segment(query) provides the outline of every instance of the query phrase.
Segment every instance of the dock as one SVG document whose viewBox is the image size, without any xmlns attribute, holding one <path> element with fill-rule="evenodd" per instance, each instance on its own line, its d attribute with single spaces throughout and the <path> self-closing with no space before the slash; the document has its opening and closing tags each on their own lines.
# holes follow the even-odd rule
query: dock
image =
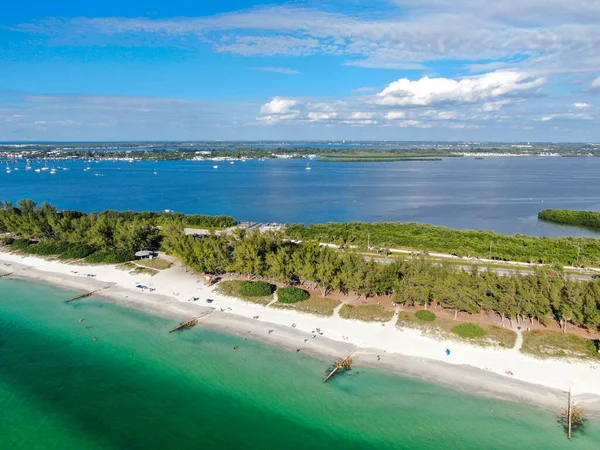
<svg viewBox="0 0 600 450">
<path fill-rule="evenodd" d="M 333 369 L 327 376 L 324 380 L 324 384 L 325 383 L 335 375 L 340 368 L 347 368 L 344 366 L 349 366 L 351 363 L 351 358 L 354 353 L 360 348 L 358 347 L 354 350 L 345 358 L 339 361 L 336 361 L 335 366 Z"/>
<path fill-rule="evenodd" d="M 211 313 L 213 311 L 211 310 L 212 311 L 207 311 L 183 323 L 169 331 L 169 333 L 170 333 L 195 326 L 198 322 L 199 319 Z"/>
<path fill-rule="evenodd" d="M 88 292 L 75 297 L 68 300 L 66 300 L 66 303 L 72 302 L 76 300 L 86 298 L 91 296 L 96 293 L 106 289 L 109 287 L 104 287 L 104 288 L 93 290 L 95 291 Z"/>
</svg>

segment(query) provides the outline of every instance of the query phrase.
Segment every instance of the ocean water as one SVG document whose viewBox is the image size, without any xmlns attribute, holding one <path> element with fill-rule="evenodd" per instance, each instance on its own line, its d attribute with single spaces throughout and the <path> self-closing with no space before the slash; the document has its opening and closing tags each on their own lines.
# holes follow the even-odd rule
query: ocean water
<svg viewBox="0 0 600 450">
<path fill-rule="evenodd" d="M 537 212 L 549 208 L 600 210 L 600 158 L 518 157 L 499 157 L 480 160 L 470 158 L 448 158 L 434 162 L 409 161 L 385 163 L 343 163 L 311 162 L 312 171 L 305 170 L 307 161 L 303 159 L 250 160 L 246 162 L 150 162 L 133 163 L 104 161 L 90 164 L 91 171 L 84 171 L 86 162 L 54 162 L 71 170 L 56 173 L 25 171 L 22 162 L 19 171 L 0 171 L 0 200 L 17 200 L 25 198 L 51 202 L 63 209 L 76 209 L 91 212 L 105 209 L 160 210 L 169 209 L 185 213 L 230 214 L 239 220 L 290 223 L 322 223 L 330 221 L 413 221 L 464 229 L 487 229 L 506 234 L 518 233 L 543 236 L 584 235 L 600 237 L 600 233 L 580 228 L 561 226 L 538 221 Z"/>
<path fill-rule="evenodd" d="M 72 292 L 40 284 L 4 278 L 0 280 L 0 448 L 5 449 L 320 449 L 475 449 L 565 448 L 596 449 L 600 447 L 600 423 L 591 422 L 569 442 L 554 414 L 544 410 L 475 395 L 371 369 L 356 369 L 326 384 L 322 382 L 329 362 L 226 334 L 196 328 L 178 333 L 167 334 L 174 322 L 92 298 L 68 304 L 63 301 L 73 296 Z"/>
</svg>

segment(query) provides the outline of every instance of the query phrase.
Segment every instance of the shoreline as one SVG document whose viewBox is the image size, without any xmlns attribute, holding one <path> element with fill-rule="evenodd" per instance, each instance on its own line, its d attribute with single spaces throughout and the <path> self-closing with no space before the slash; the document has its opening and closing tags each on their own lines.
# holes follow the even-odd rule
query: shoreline
<svg viewBox="0 0 600 450">
<path fill-rule="evenodd" d="M 218 294 L 204 284 L 201 276 L 186 272 L 183 267 L 176 265 L 154 276 L 130 273 L 107 265 L 97 266 L 68 264 L 57 261 L 8 253 L 0 251 L 0 274 L 12 272 L 10 278 L 29 280 L 83 292 L 104 289 L 94 295 L 124 307 L 134 308 L 152 314 L 179 321 L 187 320 L 203 312 L 212 311 L 197 322 L 198 326 L 243 337 L 311 355 L 323 360 L 345 356 L 359 346 L 356 366 L 374 368 L 472 393 L 536 406 L 558 412 L 566 404 L 566 392 L 572 387 L 574 401 L 583 405 L 590 417 L 600 417 L 600 378 L 596 369 L 600 364 L 595 362 L 558 360 L 541 360 L 526 356 L 515 350 L 478 347 L 461 342 L 437 340 L 424 336 L 417 330 L 397 327 L 389 323 L 383 324 L 345 320 L 338 317 L 320 317 L 294 311 L 269 308 Z M 215 299 L 209 308 L 204 303 L 186 301 L 195 295 L 203 302 L 206 297 Z M 143 292 L 135 288 L 138 283 L 153 287 L 154 292 Z M 452 350 L 451 357 L 445 354 L 446 347 Z M 512 370 L 514 376 L 505 375 L 505 370 Z M 323 334 L 315 333 L 315 328 L 320 328 Z M 94 277 L 83 276 L 93 272 Z"/>
</svg>

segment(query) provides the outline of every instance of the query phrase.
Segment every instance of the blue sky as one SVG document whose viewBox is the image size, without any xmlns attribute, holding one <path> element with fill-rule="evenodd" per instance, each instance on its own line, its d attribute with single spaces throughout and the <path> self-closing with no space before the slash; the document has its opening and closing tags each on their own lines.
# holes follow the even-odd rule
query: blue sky
<svg viewBox="0 0 600 450">
<path fill-rule="evenodd" d="M 122 2 L 14 2 L 4 7 L 0 20 L 0 140 L 258 140 L 305 139 L 424 140 L 600 141 L 600 38 L 594 29 L 600 21 L 600 3 L 586 0 L 522 0 L 518 2 L 484 2 L 477 0 L 350 0 L 271 2 L 229 1 L 166 1 Z"/>
</svg>

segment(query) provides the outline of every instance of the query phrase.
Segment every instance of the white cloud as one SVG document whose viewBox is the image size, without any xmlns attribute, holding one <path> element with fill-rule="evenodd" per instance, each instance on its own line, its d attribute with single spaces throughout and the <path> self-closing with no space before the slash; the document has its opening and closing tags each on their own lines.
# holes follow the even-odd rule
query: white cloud
<svg viewBox="0 0 600 450">
<path fill-rule="evenodd" d="M 384 2 L 377 2 L 367 13 L 350 15 L 288 5 L 260 7 L 205 17 L 187 17 L 158 19 L 121 17 L 57 19 L 19 25 L 12 30 L 47 36 L 49 41 L 62 45 L 107 45 L 195 46 L 210 44 L 217 51 L 245 55 L 285 55 L 336 54 L 353 58 L 344 63 L 364 67 L 421 70 L 427 62 L 442 60 L 458 60 L 475 65 L 485 62 L 498 68 L 508 60 L 516 59 L 511 65 L 547 73 L 597 72 L 600 61 L 600 35 L 596 31 L 600 18 L 600 2 L 593 0 L 531 0 L 486 2 L 479 0 L 397 0 L 398 7 L 391 7 Z"/>
<path fill-rule="evenodd" d="M 406 117 L 406 113 L 403 111 L 391 111 L 385 114 L 385 118 L 388 120 L 393 120 L 402 119 Z"/>
<path fill-rule="evenodd" d="M 316 112 L 312 111 L 307 114 L 308 119 L 311 121 L 327 121 L 333 119 L 337 117 L 337 113 L 335 112 Z"/>
<path fill-rule="evenodd" d="M 372 119 L 375 115 L 374 113 L 366 112 L 353 112 L 351 115 L 351 119 L 355 120 L 359 120 Z"/>
<path fill-rule="evenodd" d="M 261 114 L 278 115 L 283 115 L 296 112 L 291 109 L 297 105 L 298 101 L 293 99 L 278 97 L 274 97 L 271 101 L 265 104 L 261 108 Z"/>
<path fill-rule="evenodd" d="M 300 74 L 301 72 L 297 70 L 283 67 L 250 67 L 249 69 L 251 70 L 276 73 L 285 74 L 291 75 Z"/>
<path fill-rule="evenodd" d="M 572 104 L 573 107 L 579 109 L 586 109 L 590 107 L 589 103 L 577 102 Z"/>
<path fill-rule="evenodd" d="M 592 83 L 590 87 L 593 89 L 600 89 L 600 77 L 597 77 Z"/>
<path fill-rule="evenodd" d="M 492 99 L 524 91 L 530 91 L 540 87 L 545 83 L 545 79 L 540 77 L 535 78 L 518 71 L 497 71 L 486 74 L 464 78 L 458 81 L 446 78 L 433 78 L 425 77 L 415 81 L 404 78 L 392 83 L 378 94 L 378 102 L 384 105 L 395 106 L 424 106 L 445 103 L 473 103 L 478 101 Z"/>
</svg>

